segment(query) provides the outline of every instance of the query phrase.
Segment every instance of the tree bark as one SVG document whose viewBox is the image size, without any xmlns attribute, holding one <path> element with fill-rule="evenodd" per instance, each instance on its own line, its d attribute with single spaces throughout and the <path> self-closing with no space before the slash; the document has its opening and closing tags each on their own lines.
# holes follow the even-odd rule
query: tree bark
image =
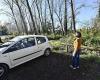
<svg viewBox="0 0 100 80">
<path fill-rule="evenodd" d="M 8 0 L 6 1 L 4 0 L 8 5 L 9 6 L 12 13 L 13 17 L 14 20 L 19 34 L 20 34 L 20 29 L 19 29 L 17 21 L 13 10 L 13 0 L 11 0 L 11 2 Z"/>
<path fill-rule="evenodd" d="M 53 0 L 52 0 L 51 4 L 52 2 L 52 9 L 50 3 L 50 2 L 51 1 L 47 0 L 49 8 L 51 18 L 52 24 L 52 29 L 53 27 L 52 32 L 55 34 L 54 22 L 53 15 Z"/>
<path fill-rule="evenodd" d="M 42 26 L 42 21 L 40 12 L 39 7 L 37 1 L 37 0 L 35 2 L 38 13 L 40 24 L 40 33 L 43 33 Z"/>
<path fill-rule="evenodd" d="M 64 10 L 65 8 L 64 13 L 64 31 L 66 35 L 67 33 L 67 26 L 68 28 L 67 21 L 67 0 L 65 0 L 65 4 L 64 8 L 65 6 Z"/>
<path fill-rule="evenodd" d="M 20 16 L 23 23 L 25 29 L 25 33 L 28 34 L 28 32 L 27 28 L 26 23 L 22 14 L 21 8 L 20 8 L 18 0 L 15 0 L 17 6 L 19 10 Z"/>
<path fill-rule="evenodd" d="M 75 16 L 74 7 L 73 0 L 71 0 L 71 7 L 72 15 L 73 27 L 75 33 L 76 31 L 76 25 Z"/>
<path fill-rule="evenodd" d="M 27 5 L 31 18 L 34 29 L 34 33 L 37 34 L 37 31 L 35 26 L 35 22 L 33 18 L 33 16 L 30 5 L 29 4 L 28 0 L 26 0 Z"/>
</svg>

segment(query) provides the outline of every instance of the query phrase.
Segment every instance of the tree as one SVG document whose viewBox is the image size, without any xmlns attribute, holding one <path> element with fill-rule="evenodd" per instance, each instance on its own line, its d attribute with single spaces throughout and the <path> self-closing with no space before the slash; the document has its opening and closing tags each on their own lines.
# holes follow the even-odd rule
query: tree
<svg viewBox="0 0 100 80">
<path fill-rule="evenodd" d="M 38 32 L 43 33 L 42 26 L 42 20 L 41 16 L 42 16 L 40 11 L 39 4 L 38 0 L 35 0 L 36 7 L 38 12 L 39 22 L 40 20 L 40 30 L 39 28 L 40 31 Z M 41 4 L 41 1 L 40 2 Z"/>
<path fill-rule="evenodd" d="M 16 4 L 19 10 L 20 16 L 24 26 L 25 32 L 27 34 L 28 34 L 28 30 L 27 27 L 24 16 L 23 15 L 21 8 L 19 4 L 19 0 L 15 0 L 15 4 Z"/>
<path fill-rule="evenodd" d="M 0 26 L 0 31 L 2 34 L 3 35 L 7 35 L 8 34 L 8 30 L 6 26 Z"/>
<path fill-rule="evenodd" d="M 54 8 L 54 12 L 58 19 L 58 21 L 60 24 L 62 34 L 64 34 L 64 33 L 63 22 L 62 24 L 63 20 L 62 22 L 63 18 L 62 16 L 63 12 L 63 7 L 62 9 L 63 5 L 63 1 L 61 0 L 56 1 L 59 3 L 54 4 L 57 6 Z"/>
<path fill-rule="evenodd" d="M 65 4 L 64 7 L 65 11 L 64 9 L 64 29 L 66 35 L 67 33 L 67 26 L 68 28 L 67 21 L 67 0 L 63 0 L 65 1 L 64 4 Z"/>
<path fill-rule="evenodd" d="M 26 0 L 27 5 L 31 18 L 34 29 L 34 33 L 37 34 L 37 31 L 35 26 L 35 22 L 33 18 L 33 16 L 30 5 L 29 4 L 28 0 Z"/>
<path fill-rule="evenodd" d="M 73 28 L 76 33 L 76 24 L 75 17 L 74 6 L 74 2 L 75 1 L 71 0 L 71 9 L 72 15 L 73 27 Z"/>
<path fill-rule="evenodd" d="M 47 27 L 46 23 L 47 25 L 47 17 L 46 19 L 47 15 L 47 2 L 46 4 L 47 0 L 45 0 L 45 4 L 44 9 L 45 7 L 44 12 L 44 17 L 45 21 L 44 24 L 45 22 L 45 27 Z"/>
<path fill-rule="evenodd" d="M 51 0 L 47 0 L 47 1 L 49 8 L 50 15 L 52 23 L 52 30 L 53 28 L 52 32 L 55 34 L 54 22 L 53 13 L 53 8 L 54 10 L 53 4 L 53 0 Z M 51 1 L 51 5 L 50 2 L 50 1 Z M 52 6 L 52 7 L 51 8 L 51 6 Z"/>
<path fill-rule="evenodd" d="M 98 0 L 98 16 L 100 19 L 100 0 Z"/>
<path fill-rule="evenodd" d="M 4 0 L 5 4 L 8 5 L 12 13 L 13 17 L 14 20 L 18 31 L 20 34 L 20 28 L 19 30 L 18 24 L 14 13 L 13 6 L 14 8 L 13 1 L 14 0 L 8 1 L 10 0 Z"/>
</svg>

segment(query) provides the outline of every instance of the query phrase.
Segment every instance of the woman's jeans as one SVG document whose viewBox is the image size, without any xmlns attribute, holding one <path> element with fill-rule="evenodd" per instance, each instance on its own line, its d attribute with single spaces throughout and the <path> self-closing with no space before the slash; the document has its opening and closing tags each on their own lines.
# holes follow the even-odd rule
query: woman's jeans
<svg viewBox="0 0 100 80">
<path fill-rule="evenodd" d="M 78 52 L 75 53 L 75 56 L 72 56 L 72 66 L 74 67 L 78 67 L 79 65 L 80 53 L 81 50 L 80 49 L 76 51 Z"/>
</svg>

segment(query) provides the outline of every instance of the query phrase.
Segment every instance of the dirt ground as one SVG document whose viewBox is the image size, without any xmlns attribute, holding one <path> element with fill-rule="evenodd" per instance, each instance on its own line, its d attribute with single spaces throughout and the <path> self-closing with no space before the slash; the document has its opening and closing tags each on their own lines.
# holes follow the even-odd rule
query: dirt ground
<svg viewBox="0 0 100 80">
<path fill-rule="evenodd" d="M 70 63 L 70 59 L 72 58 L 66 55 L 54 53 L 49 56 L 47 57 L 42 56 L 26 63 L 19 66 L 15 68 L 10 70 L 8 76 L 8 80 L 100 80 L 100 64 L 94 64 L 94 62 L 81 59 L 80 64 L 80 69 L 74 70 L 69 67 Z"/>
</svg>

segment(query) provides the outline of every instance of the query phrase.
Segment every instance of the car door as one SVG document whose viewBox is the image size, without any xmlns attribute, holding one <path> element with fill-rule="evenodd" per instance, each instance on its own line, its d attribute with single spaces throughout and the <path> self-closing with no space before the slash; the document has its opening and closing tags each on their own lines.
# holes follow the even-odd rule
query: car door
<svg viewBox="0 0 100 80">
<path fill-rule="evenodd" d="M 5 52 L 10 54 L 9 55 L 11 60 L 11 62 L 13 67 L 23 63 L 33 58 L 34 57 L 32 57 L 34 52 L 33 51 L 34 48 L 36 51 L 35 40 L 33 37 L 33 44 L 31 40 L 29 44 L 28 39 L 30 38 L 26 38 L 24 39 L 23 39 L 18 42 L 11 47 Z"/>
<path fill-rule="evenodd" d="M 15 44 L 6 50 L 5 53 L 9 54 L 9 55 L 11 62 L 12 66 L 15 66 L 19 64 L 23 63 L 24 59 L 23 60 L 24 57 L 27 53 L 27 51 L 24 44 L 23 45 L 22 41 L 23 40 L 19 41 Z"/>
<path fill-rule="evenodd" d="M 41 50 L 40 54 L 44 54 L 44 50 L 46 47 L 46 41 L 45 37 L 36 37 L 38 49 L 40 52 Z"/>
<path fill-rule="evenodd" d="M 34 37 L 31 37 L 27 38 L 27 48 L 28 46 L 27 51 L 31 52 L 27 55 L 26 54 L 27 58 L 26 56 L 27 60 L 29 60 L 33 59 L 39 56 L 37 53 L 39 52 L 38 49 L 38 47 L 36 43 L 36 39 Z"/>
</svg>

